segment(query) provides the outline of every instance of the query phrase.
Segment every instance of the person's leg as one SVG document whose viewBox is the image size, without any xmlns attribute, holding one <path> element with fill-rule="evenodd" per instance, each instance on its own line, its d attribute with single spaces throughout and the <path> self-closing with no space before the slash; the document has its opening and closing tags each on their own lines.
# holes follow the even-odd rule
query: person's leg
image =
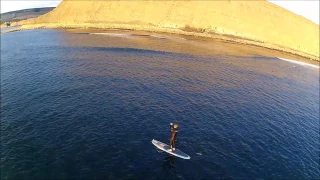
<svg viewBox="0 0 320 180">
<path fill-rule="evenodd" d="M 172 150 L 174 142 L 174 138 L 171 137 L 170 140 L 170 147 Z"/>
</svg>

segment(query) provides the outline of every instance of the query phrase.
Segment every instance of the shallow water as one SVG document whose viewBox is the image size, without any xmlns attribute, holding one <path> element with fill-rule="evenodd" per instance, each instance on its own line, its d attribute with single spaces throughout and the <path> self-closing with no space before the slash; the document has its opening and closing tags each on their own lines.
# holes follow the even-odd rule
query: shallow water
<svg viewBox="0 0 320 180">
<path fill-rule="evenodd" d="M 221 53 L 225 45 L 217 44 L 213 47 L 203 47 L 200 42 L 181 38 L 171 39 L 144 36 L 126 37 L 95 35 L 84 33 L 73 33 L 56 30 L 34 30 L 10 33 L 1 35 L 1 179 L 68 179 L 72 178 L 83 179 L 93 178 L 124 179 L 313 179 L 320 178 L 319 163 L 319 69 L 296 65 L 274 58 L 259 56 L 243 56 Z M 151 143 L 152 138 L 167 143 L 170 135 L 168 127 L 170 122 L 177 122 L 180 126 L 177 142 L 177 148 L 191 156 L 191 160 L 178 159 L 157 151 Z"/>
<path fill-rule="evenodd" d="M 22 26 L 8 26 L 10 27 L 6 27 L 0 28 L 1 32 L 2 32 L 6 31 L 20 28 Z"/>
</svg>

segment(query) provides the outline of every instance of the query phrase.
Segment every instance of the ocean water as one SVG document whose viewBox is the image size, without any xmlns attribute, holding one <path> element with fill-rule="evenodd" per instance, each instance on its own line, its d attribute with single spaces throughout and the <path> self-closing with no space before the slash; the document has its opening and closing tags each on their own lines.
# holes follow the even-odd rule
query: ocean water
<svg viewBox="0 0 320 180">
<path fill-rule="evenodd" d="M 32 30 L 1 34 L 1 179 L 316 179 L 320 179 L 319 162 L 319 69 L 296 65 L 271 57 L 257 55 L 243 56 L 221 53 L 222 46 L 218 44 L 211 48 L 206 48 L 199 42 L 185 38 L 166 38 L 162 36 L 125 35 L 127 36 L 68 32 L 59 30 Z M 170 122 L 178 123 L 177 148 L 191 156 L 190 160 L 175 158 L 164 152 L 158 152 L 151 142 L 152 138 L 168 143 L 170 136 L 168 126 Z"/>
</svg>

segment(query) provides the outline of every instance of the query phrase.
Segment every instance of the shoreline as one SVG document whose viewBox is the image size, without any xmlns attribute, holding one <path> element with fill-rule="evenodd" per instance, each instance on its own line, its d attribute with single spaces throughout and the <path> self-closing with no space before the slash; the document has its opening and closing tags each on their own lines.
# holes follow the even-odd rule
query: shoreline
<svg viewBox="0 0 320 180">
<path fill-rule="evenodd" d="M 95 29 L 103 31 L 104 30 L 124 30 L 141 31 L 157 33 L 166 33 L 171 34 L 191 36 L 198 37 L 207 38 L 225 41 L 226 42 L 230 42 L 245 45 L 249 45 L 267 49 L 272 50 L 278 51 L 282 53 L 300 57 L 304 59 L 307 59 L 314 62 L 308 64 L 317 64 L 320 62 L 320 58 L 316 56 L 309 54 L 297 51 L 289 48 L 281 47 L 277 45 L 270 43 L 244 37 L 239 36 L 220 33 L 208 32 L 185 31 L 181 29 L 160 27 L 148 25 L 141 25 L 119 24 L 108 24 L 102 23 L 104 24 L 94 23 L 80 23 L 82 24 L 76 23 L 77 24 L 69 23 L 62 24 L 60 23 L 44 23 L 40 24 L 25 24 L 18 28 L 11 29 L 6 31 L 1 31 L 1 35 L 2 34 L 18 31 L 37 29 Z"/>
<path fill-rule="evenodd" d="M 283 58 L 279 57 L 277 57 L 278 59 L 288 62 L 304 66 L 313 67 L 311 68 L 316 68 L 320 69 L 320 66 L 318 65 L 311 64 L 303 62 L 290 59 Z"/>
</svg>

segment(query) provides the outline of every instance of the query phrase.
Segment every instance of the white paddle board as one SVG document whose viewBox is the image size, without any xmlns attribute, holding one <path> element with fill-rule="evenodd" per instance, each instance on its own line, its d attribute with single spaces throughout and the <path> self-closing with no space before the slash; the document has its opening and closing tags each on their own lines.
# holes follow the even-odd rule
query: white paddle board
<svg viewBox="0 0 320 180">
<path fill-rule="evenodd" d="M 153 139 L 152 142 L 153 146 L 154 145 L 161 150 L 162 150 L 168 153 L 181 158 L 184 159 L 190 159 L 190 156 L 183 152 L 177 149 L 176 149 L 173 151 L 169 151 L 170 147 L 170 146 L 166 144 L 159 141 Z"/>
</svg>

